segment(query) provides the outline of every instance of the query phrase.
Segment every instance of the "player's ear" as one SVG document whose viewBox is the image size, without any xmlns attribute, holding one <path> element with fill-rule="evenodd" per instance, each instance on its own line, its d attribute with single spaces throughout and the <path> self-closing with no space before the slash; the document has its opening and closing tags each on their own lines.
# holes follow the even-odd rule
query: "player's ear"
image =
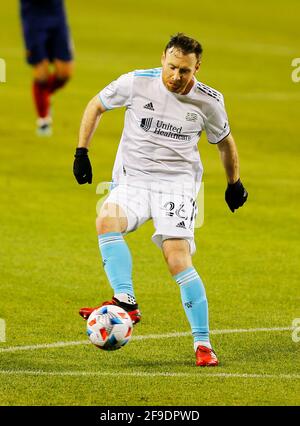
<svg viewBox="0 0 300 426">
<path fill-rule="evenodd" d="M 163 51 L 161 58 L 161 63 L 163 67 L 166 57 L 165 52 Z"/>
<path fill-rule="evenodd" d="M 201 60 L 199 60 L 196 65 L 195 68 L 195 73 L 193 74 L 195 74 L 199 71 L 201 63 Z"/>
</svg>

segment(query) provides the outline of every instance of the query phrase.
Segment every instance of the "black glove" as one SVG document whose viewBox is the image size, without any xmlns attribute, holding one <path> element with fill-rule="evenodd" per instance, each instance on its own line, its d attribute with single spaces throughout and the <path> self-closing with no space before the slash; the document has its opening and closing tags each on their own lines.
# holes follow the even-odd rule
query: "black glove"
<svg viewBox="0 0 300 426">
<path fill-rule="evenodd" d="M 233 184 L 228 184 L 225 194 L 225 200 L 229 207 L 232 212 L 240 207 L 246 202 L 248 195 L 247 191 L 246 190 L 240 180 L 239 178 L 238 181 Z"/>
<path fill-rule="evenodd" d="M 75 158 L 73 166 L 73 173 L 76 179 L 79 184 L 92 183 L 92 168 L 88 155 L 88 149 L 83 147 L 82 148 L 78 148 L 76 149 Z"/>
</svg>

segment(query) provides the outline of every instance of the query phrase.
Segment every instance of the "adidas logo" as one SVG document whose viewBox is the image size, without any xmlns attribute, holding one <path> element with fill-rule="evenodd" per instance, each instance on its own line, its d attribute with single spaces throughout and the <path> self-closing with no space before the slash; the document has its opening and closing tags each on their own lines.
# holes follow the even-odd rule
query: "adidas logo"
<svg viewBox="0 0 300 426">
<path fill-rule="evenodd" d="M 186 229 L 186 227 L 184 221 L 180 222 L 175 226 L 177 227 Z"/>
<path fill-rule="evenodd" d="M 154 111 L 154 108 L 152 102 L 149 103 L 145 105 L 144 104 L 144 108 L 149 110 Z"/>
</svg>

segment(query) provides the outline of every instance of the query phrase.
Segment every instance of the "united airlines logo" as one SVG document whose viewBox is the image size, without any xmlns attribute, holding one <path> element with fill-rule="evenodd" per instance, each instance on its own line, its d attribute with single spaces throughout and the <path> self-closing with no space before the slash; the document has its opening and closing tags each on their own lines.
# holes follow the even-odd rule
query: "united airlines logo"
<svg viewBox="0 0 300 426">
<path fill-rule="evenodd" d="M 146 133 L 150 129 L 152 124 L 153 118 L 143 118 L 142 117 L 140 126 Z"/>
</svg>

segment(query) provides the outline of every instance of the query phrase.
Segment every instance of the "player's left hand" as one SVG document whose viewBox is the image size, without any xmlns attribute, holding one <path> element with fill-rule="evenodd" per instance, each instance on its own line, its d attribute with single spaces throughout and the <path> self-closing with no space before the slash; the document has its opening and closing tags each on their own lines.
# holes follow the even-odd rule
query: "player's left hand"
<svg viewBox="0 0 300 426">
<path fill-rule="evenodd" d="M 225 200 L 229 207 L 232 212 L 233 212 L 240 207 L 246 202 L 248 195 L 248 193 L 239 178 L 238 181 L 232 184 L 228 184 L 225 194 Z"/>
</svg>

